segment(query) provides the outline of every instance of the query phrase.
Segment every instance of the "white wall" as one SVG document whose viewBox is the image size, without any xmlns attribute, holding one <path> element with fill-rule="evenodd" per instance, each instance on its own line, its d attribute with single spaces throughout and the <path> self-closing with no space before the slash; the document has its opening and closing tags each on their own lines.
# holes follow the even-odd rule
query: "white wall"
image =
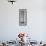
<svg viewBox="0 0 46 46">
<path fill-rule="evenodd" d="M 39 40 L 44 40 L 42 41 L 46 40 L 46 2 L 45 4 L 46 0 L 33 0 L 33 4 L 32 7 L 33 5 L 32 9 L 33 13 L 32 11 L 32 27 L 33 37 Z M 37 33 L 36 34 L 36 32 L 37 32 Z"/>
<path fill-rule="evenodd" d="M 18 33 L 21 31 L 31 34 L 30 38 L 31 36 L 31 38 L 39 41 L 42 40 L 46 40 L 46 35 L 45 37 L 46 33 L 46 12 L 45 14 L 46 10 L 45 7 L 46 3 L 45 5 L 45 0 L 17 0 L 16 4 L 15 2 L 13 6 L 11 3 L 7 2 L 7 0 L 0 0 L 0 40 L 8 40 L 15 39 L 16 38 Z M 22 26 L 19 26 L 19 9 L 27 9 L 27 26 L 23 27 L 25 26 L 20 27 Z"/>
</svg>

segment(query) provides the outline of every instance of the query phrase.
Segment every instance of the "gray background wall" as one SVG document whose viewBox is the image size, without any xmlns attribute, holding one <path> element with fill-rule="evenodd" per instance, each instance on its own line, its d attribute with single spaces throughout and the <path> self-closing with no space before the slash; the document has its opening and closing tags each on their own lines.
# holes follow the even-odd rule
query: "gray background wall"
<svg viewBox="0 0 46 46">
<path fill-rule="evenodd" d="M 13 6 L 11 3 L 7 2 L 7 0 L 0 0 L 0 40 L 12 40 L 10 39 L 14 40 L 15 40 L 15 39 L 20 31 L 21 33 L 22 31 L 27 33 L 31 35 L 30 37 L 33 39 L 40 41 L 41 40 L 46 40 L 46 1 L 44 0 L 17 0 L 16 3 L 15 2 Z M 27 26 L 23 27 L 25 26 L 20 27 L 22 26 L 19 26 L 19 9 L 27 9 Z"/>
</svg>

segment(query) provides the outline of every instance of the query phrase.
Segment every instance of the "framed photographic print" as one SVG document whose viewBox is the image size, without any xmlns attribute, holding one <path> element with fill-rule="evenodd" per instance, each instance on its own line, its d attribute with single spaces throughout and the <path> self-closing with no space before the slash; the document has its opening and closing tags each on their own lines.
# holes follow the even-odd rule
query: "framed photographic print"
<svg viewBox="0 0 46 46">
<path fill-rule="evenodd" d="M 27 24 L 27 9 L 19 9 L 19 25 L 22 26 L 26 26 Z"/>
</svg>

